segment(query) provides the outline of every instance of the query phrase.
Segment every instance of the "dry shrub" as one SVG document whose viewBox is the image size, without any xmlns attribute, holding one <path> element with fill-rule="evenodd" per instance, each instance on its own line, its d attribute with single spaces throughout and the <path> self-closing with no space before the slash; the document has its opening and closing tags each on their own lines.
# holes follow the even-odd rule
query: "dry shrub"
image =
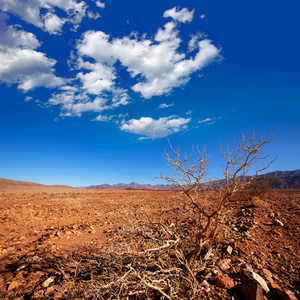
<svg viewBox="0 0 300 300">
<path fill-rule="evenodd" d="M 267 208 L 268 208 L 268 204 L 263 200 L 256 196 L 255 196 L 251 198 L 251 203 L 254 207 Z"/>
<path fill-rule="evenodd" d="M 276 180 L 272 174 L 273 173 L 269 173 L 264 175 L 258 176 L 254 176 L 246 187 L 242 190 L 238 191 L 239 192 L 235 195 L 234 200 L 244 201 L 248 201 L 253 202 L 252 199 L 254 197 L 262 199 L 266 197 L 267 195 L 271 190 L 273 184 L 276 183 Z"/>
<path fill-rule="evenodd" d="M 241 142 L 234 151 L 221 152 L 226 162 L 224 169 L 225 181 L 220 187 L 216 188 L 208 178 L 207 166 L 211 163 L 204 147 L 203 152 L 198 151 L 198 158 L 193 160 L 193 151 L 189 156 L 185 155 L 182 157 L 180 151 L 175 149 L 170 145 L 173 152 L 172 157 L 165 153 L 165 157 L 172 171 L 163 173 L 158 177 L 178 186 L 182 191 L 184 195 L 180 206 L 174 208 L 173 220 L 164 219 L 163 214 L 147 216 L 142 207 L 133 207 L 130 225 L 108 233 L 107 246 L 101 249 L 97 260 L 99 272 L 97 280 L 89 282 L 90 287 L 84 290 L 84 299 L 120 299 L 125 296 L 129 299 L 206 299 L 201 282 L 203 272 L 214 268 L 217 258 L 214 252 L 221 246 L 216 241 L 217 230 L 227 212 L 225 207 L 226 203 L 241 191 L 245 191 L 252 183 L 252 191 L 257 190 L 254 184 L 255 177 L 248 177 L 246 173 L 250 167 L 261 161 L 262 167 L 256 173 L 266 170 L 272 162 L 266 163 L 268 156 L 262 156 L 263 146 L 273 140 L 271 133 L 266 139 L 258 138 L 254 135 L 249 139 L 243 137 Z M 252 195 L 255 205 L 265 205 L 256 195 Z M 260 194 L 265 190 L 258 189 Z"/>
</svg>

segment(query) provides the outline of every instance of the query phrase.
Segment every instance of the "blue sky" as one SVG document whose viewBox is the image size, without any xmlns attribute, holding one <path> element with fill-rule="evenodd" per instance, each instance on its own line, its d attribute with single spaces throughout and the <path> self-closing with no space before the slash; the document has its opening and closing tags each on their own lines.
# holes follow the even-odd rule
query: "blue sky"
<svg viewBox="0 0 300 300">
<path fill-rule="evenodd" d="M 67 184 L 73 186 L 120 182 L 161 183 L 152 179 L 154 174 L 164 171 L 167 162 L 162 158 L 164 150 L 169 151 L 168 140 L 183 152 L 190 152 L 193 145 L 206 146 L 211 160 L 211 175 L 222 177 L 222 157 L 219 150 L 219 144 L 226 147 L 240 141 L 241 135 L 251 136 L 254 131 L 266 137 L 269 131 L 277 138 L 265 147 L 265 153 L 278 157 L 271 170 L 292 170 L 300 168 L 299 148 L 300 144 L 300 76 L 299 33 L 300 23 L 298 15 L 300 5 L 298 1 L 210 1 L 180 0 L 176 1 L 64 0 L 2 0 L 0 4 L 0 177 L 49 184 Z"/>
</svg>

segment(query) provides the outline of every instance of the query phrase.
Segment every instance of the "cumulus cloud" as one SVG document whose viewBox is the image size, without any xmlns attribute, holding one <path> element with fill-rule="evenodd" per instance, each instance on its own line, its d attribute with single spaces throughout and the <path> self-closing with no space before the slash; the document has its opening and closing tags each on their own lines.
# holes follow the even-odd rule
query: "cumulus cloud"
<svg viewBox="0 0 300 300">
<path fill-rule="evenodd" d="M 80 90 L 74 87 L 69 88 L 64 87 L 62 92 L 54 93 L 48 101 L 50 105 L 61 105 L 62 109 L 61 116 L 81 116 L 82 113 L 87 111 L 102 112 L 105 108 L 108 100 L 100 97 L 95 97 L 92 101 L 86 93 L 80 92 Z"/>
<path fill-rule="evenodd" d="M 8 26 L 6 27 L 3 23 L 3 26 L 1 26 L 0 33 L 1 41 L 0 46 L 0 50 L 2 51 L 6 51 L 9 49 L 19 48 L 22 49 L 30 49 L 34 50 L 40 46 L 40 42 L 39 42 L 34 34 L 30 33 L 18 28 L 17 26 Z"/>
<path fill-rule="evenodd" d="M 0 81 L 10 84 L 17 83 L 19 89 L 26 91 L 33 89 L 40 86 L 55 87 L 61 85 L 63 81 L 54 75 L 54 69 L 52 68 L 56 62 L 55 60 L 47 58 L 45 54 L 34 50 L 40 46 L 40 44 L 35 35 L 13 26 L 1 26 L 0 62 Z"/>
<path fill-rule="evenodd" d="M 44 30 L 52 34 L 57 34 L 61 32 L 61 27 L 67 22 L 73 24 L 76 28 L 86 14 L 87 4 L 83 1 L 79 2 L 75 0 L 29 0 L 23 1 L 1 0 L 0 4 L 0 8 L 2 11 L 10 13 L 16 15 L 26 22 L 31 24 Z M 54 12 L 57 8 L 65 12 L 65 17 L 61 18 Z"/>
<path fill-rule="evenodd" d="M 39 47 L 40 43 L 33 34 L 12 26 L 5 27 L 1 26 L 1 34 L 2 40 L 0 46 L 0 81 L 9 84 L 17 84 L 19 89 L 26 91 L 34 89 L 34 88 L 44 86 L 44 87 L 53 88 L 63 84 L 63 80 L 55 76 L 53 67 L 56 63 L 54 59 L 47 58 L 45 54 L 34 50 Z"/>
<path fill-rule="evenodd" d="M 102 31 L 86 31 L 76 45 L 76 50 L 72 51 L 72 65 L 77 73 L 71 81 L 56 77 L 54 68 L 56 61 L 37 51 L 41 44 L 34 34 L 24 31 L 21 27 L 5 26 L 0 28 L 0 81 L 10 84 L 17 84 L 18 88 L 26 92 L 37 87 L 57 88 L 50 98 L 47 105 L 60 105 L 62 116 L 80 116 L 86 112 L 96 112 L 101 114 L 92 120 L 106 122 L 111 121 L 117 114 L 109 116 L 102 113 L 107 110 L 113 110 L 131 103 L 131 94 L 137 93 L 146 99 L 171 93 L 175 88 L 185 85 L 190 79 L 191 74 L 202 69 L 219 56 L 220 50 L 200 33 L 192 35 L 189 42 L 184 46 L 180 36 L 179 23 L 189 23 L 193 20 L 194 12 L 185 8 L 181 9 L 175 7 L 164 12 L 164 17 L 173 19 L 157 30 L 154 36 L 149 37 L 145 34 L 141 35 L 135 32 L 128 36 L 116 38 Z M 97 13 L 87 10 L 86 2 L 78 0 L 32 0 L 20 1 L 2 0 L 0 7 L 2 11 L 16 15 L 25 21 L 51 34 L 61 34 L 66 23 L 74 24 L 74 29 L 78 26 L 84 16 L 95 19 L 101 16 Z M 119 125 L 121 130 L 141 135 L 141 139 L 148 138 L 152 139 L 161 138 L 188 128 L 187 125 L 191 119 L 171 116 L 157 119 L 146 117 L 124 121 Z M 120 66 L 131 76 L 129 89 L 122 87 L 122 79 L 119 75 Z M 98 0 L 94 1 L 97 7 L 104 8 L 105 4 Z M 158 108 L 166 108 L 174 104 L 161 103 Z"/>
<path fill-rule="evenodd" d="M 52 96 L 47 103 L 50 105 L 60 105 L 62 110 L 61 116 L 81 116 L 85 112 L 101 112 L 105 110 L 109 110 L 114 109 L 120 106 L 129 104 L 130 100 L 125 90 L 121 89 L 114 89 L 109 93 L 101 93 L 100 95 L 94 96 L 91 95 L 85 91 L 79 86 L 73 85 L 74 86 L 69 86 L 65 85 L 67 86 L 62 86 L 58 92 L 52 94 Z"/>
<path fill-rule="evenodd" d="M 98 0 L 96 1 L 95 2 L 97 6 L 97 7 L 104 8 L 105 8 L 105 3 L 102 2 Z"/>
<path fill-rule="evenodd" d="M 165 18 L 170 17 L 175 20 L 179 22 L 185 23 L 186 22 L 190 23 L 193 19 L 194 10 L 190 12 L 187 8 L 184 8 L 180 10 L 179 9 L 178 7 L 174 7 L 174 8 L 168 10 L 164 12 L 164 15 L 163 15 Z"/>
<path fill-rule="evenodd" d="M 105 32 L 89 30 L 84 33 L 81 39 L 77 41 L 76 52 L 72 53 L 71 62 L 78 74 L 72 83 L 62 87 L 58 92 L 54 93 L 49 101 L 49 105 L 61 105 L 63 116 L 79 116 L 85 112 L 91 111 L 101 113 L 99 120 L 104 120 L 102 113 L 105 110 L 113 109 L 130 103 L 129 91 L 121 87 L 123 82 L 118 73 L 121 64 L 131 77 L 133 83 L 130 87 L 132 91 L 138 93 L 146 99 L 156 96 L 168 94 L 175 88 L 186 84 L 190 79 L 190 75 L 194 72 L 200 70 L 220 55 L 218 50 L 209 39 L 204 39 L 202 34 L 193 35 L 187 46 L 188 50 L 186 54 L 178 49 L 182 42 L 178 28 L 178 22 L 188 22 L 192 20 L 193 13 L 185 9 L 179 10 L 175 7 L 164 14 L 164 16 L 172 16 L 176 21 L 167 22 L 163 27 L 158 29 L 155 35 L 149 39 L 145 33 L 140 38 L 138 33 L 134 32 L 130 35 L 119 38 L 113 38 Z M 122 130 L 133 132 L 137 132 L 138 128 L 143 125 L 146 136 L 152 138 L 168 135 L 182 129 L 190 119 L 163 118 L 156 120 L 149 118 L 142 118 L 138 120 L 132 120 L 122 125 Z M 161 104 L 158 108 L 166 108 L 173 104 Z M 152 130 L 146 128 L 151 122 Z M 195 54 L 189 53 L 192 47 Z M 175 119 L 175 125 L 170 126 Z"/>
<path fill-rule="evenodd" d="M 45 30 L 49 32 L 51 34 L 58 34 L 62 32 L 62 26 L 65 24 L 66 20 L 67 19 L 62 19 L 58 17 L 58 16 L 50 12 L 46 14 L 43 19 L 44 19 L 44 26 Z"/>
<path fill-rule="evenodd" d="M 220 55 L 219 54 L 220 50 L 214 46 L 210 40 L 206 39 L 201 40 L 202 34 L 193 35 L 188 45 L 189 51 L 193 50 L 197 50 L 194 56 L 186 57 L 188 56 L 178 50 L 182 41 L 179 36 L 179 31 L 175 22 L 169 22 L 164 25 L 164 28 L 159 28 L 153 39 L 147 38 L 144 34 L 140 39 L 136 33 L 122 38 L 116 38 L 112 39 L 109 35 L 101 31 L 87 31 L 83 36 L 82 40 L 78 42 L 77 48 L 79 56 L 93 58 L 97 64 L 105 65 L 110 67 L 112 73 L 116 71 L 115 67 L 118 62 L 127 69 L 131 77 L 138 80 L 131 88 L 134 92 L 140 93 L 145 99 L 170 93 L 175 88 L 185 85 L 190 79 L 190 75 L 194 72 L 200 70 Z M 164 13 L 164 15 L 173 15 L 173 11 L 177 19 L 188 20 L 193 13 L 185 9 L 178 11 L 176 7 Z M 93 70 L 90 76 L 94 77 L 95 73 Z"/>
<path fill-rule="evenodd" d="M 82 88 L 88 92 L 88 93 L 97 95 L 105 91 L 113 91 L 115 84 L 114 79 L 115 81 L 116 77 L 114 73 L 114 69 L 106 65 L 99 63 L 94 63 L 94 64 L 87 62 L 83 62 L 79 64 L 80 67 L 91 71 L 86 73 L 80 72 L 76 76 L 81 80 L 82 84 Z"/>
<path fill-rule="evenodd" d="M 171 134 L 178 132 L 182 130 L 187 129 L 187 125 L 186 124 L 190 122 L 190 118 L 187 119 L 183 118 L 175 118 L 173 116 L 160 118 L 156 120 L 150 117 L 143 117 L 138 120 L 136 119 L 132 119 L 125 123 L 120 126 L 120 130 L 144 136 L 141 138 L 143 139 L 148 138 L 153 139 L 162 138 L 166 137 Z"/>
<path fill-rule="evenodd" d="M 138 83 L 132 87 L 133 90 L 142 94 L 144 98 L 148 99 L 154 96 L 158 96 L 170 93 L 174 87 L 179 87 L 185 85 L 190 79 L 190 75 L 194 72 L 200 70 L 204 67 L 210 62 L 218 56 L 219 50 L 212 44 L 210 40 L 203 40 L 198 43 L 198 52 L 194 58 L 186 59 L 182 59 L 173 63 L 171 71 L 167 73 L 163 72 L 158 76 L 153 76 L 146 74 L 146 80 Z"/>
</svg>

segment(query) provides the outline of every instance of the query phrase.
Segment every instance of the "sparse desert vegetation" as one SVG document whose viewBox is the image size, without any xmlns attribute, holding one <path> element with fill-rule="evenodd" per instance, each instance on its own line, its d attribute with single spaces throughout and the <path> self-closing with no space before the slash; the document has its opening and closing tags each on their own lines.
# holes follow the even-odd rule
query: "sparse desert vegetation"
<svg viewBox="0 0 300 300">
<path fill-rule="evenodd" d="M 184 258 L 178 249 L 193 249 L 193 240 L 188 245 L 188 239 L 195 225 L 192 221 L 194 216 L 193 209 L 184 209 L 182 201 L 183 194 L 179 191 L 88 190 L 72 189 L 62 191 L 54 189 L 30 190 L 24 188 L 14 192 L 8 189 L 2 189 L 1 194 L 0 228 L 1 232 L 1 298 L 12 299 L 190 299 L 231 299 L 232 293 L 240 294 L 238 289 L 230 291 L 227 287 L 249 285 L 252 281 L 244 273 L 250 269 L 266 281 L 271 291 L 263 293 L 267 299 L 279 299 L 286 290 L 299 297 L 299 273 L 300 257 L 299 248 L 300 192 L 269 192 L 264 199 L 265 206 L 253 206 L 250 202 L 229 202 L 221 216 L 219 230 L 213 239 L 203 247 L 190 275 L 186 270 Z M 222 286 L 222 275 L 230 286 Z M 185 245 L 178 245 L 178 239 L 184 239 Z M 274 223 L 274 219 L 282 222 L 283 226 Z M 214 205 L 213 201 L 207 205 Z"/>
</svg>

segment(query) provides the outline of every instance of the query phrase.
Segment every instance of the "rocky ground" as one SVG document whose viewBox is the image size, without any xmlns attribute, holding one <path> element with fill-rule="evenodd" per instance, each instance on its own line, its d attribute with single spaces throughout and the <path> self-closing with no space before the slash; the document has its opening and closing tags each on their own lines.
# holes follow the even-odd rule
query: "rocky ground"
<svg viewBox="0 0 300 300">
<path fill-rule="evenodd" d="M 193 228 L 191 212 L 182 212 L 182 203 L 183 195 L 176 191 L 93 190 L 73 189 L 15 189 L 11 190 L 3 188 L 0 192 L 0 298 L 7 299 L 191 299 L 192 295 L 187 287 L 195 290 L 198 299 L 300 299 L 300 230 L 300 192 L 273 192 L 267 195 L 261 203 L 252 204 L 235 201 L 229 203 L 224 210 L 218 234 L 212 242 L 204 247 L 199 259 L 197 268 L 193 268 L 193 275 L 184 275 L 186 271 L 181 265 L 179 252 L 175 250 L 180 246 L 173 235 L 174 231 L 183 238 Z"/>
</svg>

